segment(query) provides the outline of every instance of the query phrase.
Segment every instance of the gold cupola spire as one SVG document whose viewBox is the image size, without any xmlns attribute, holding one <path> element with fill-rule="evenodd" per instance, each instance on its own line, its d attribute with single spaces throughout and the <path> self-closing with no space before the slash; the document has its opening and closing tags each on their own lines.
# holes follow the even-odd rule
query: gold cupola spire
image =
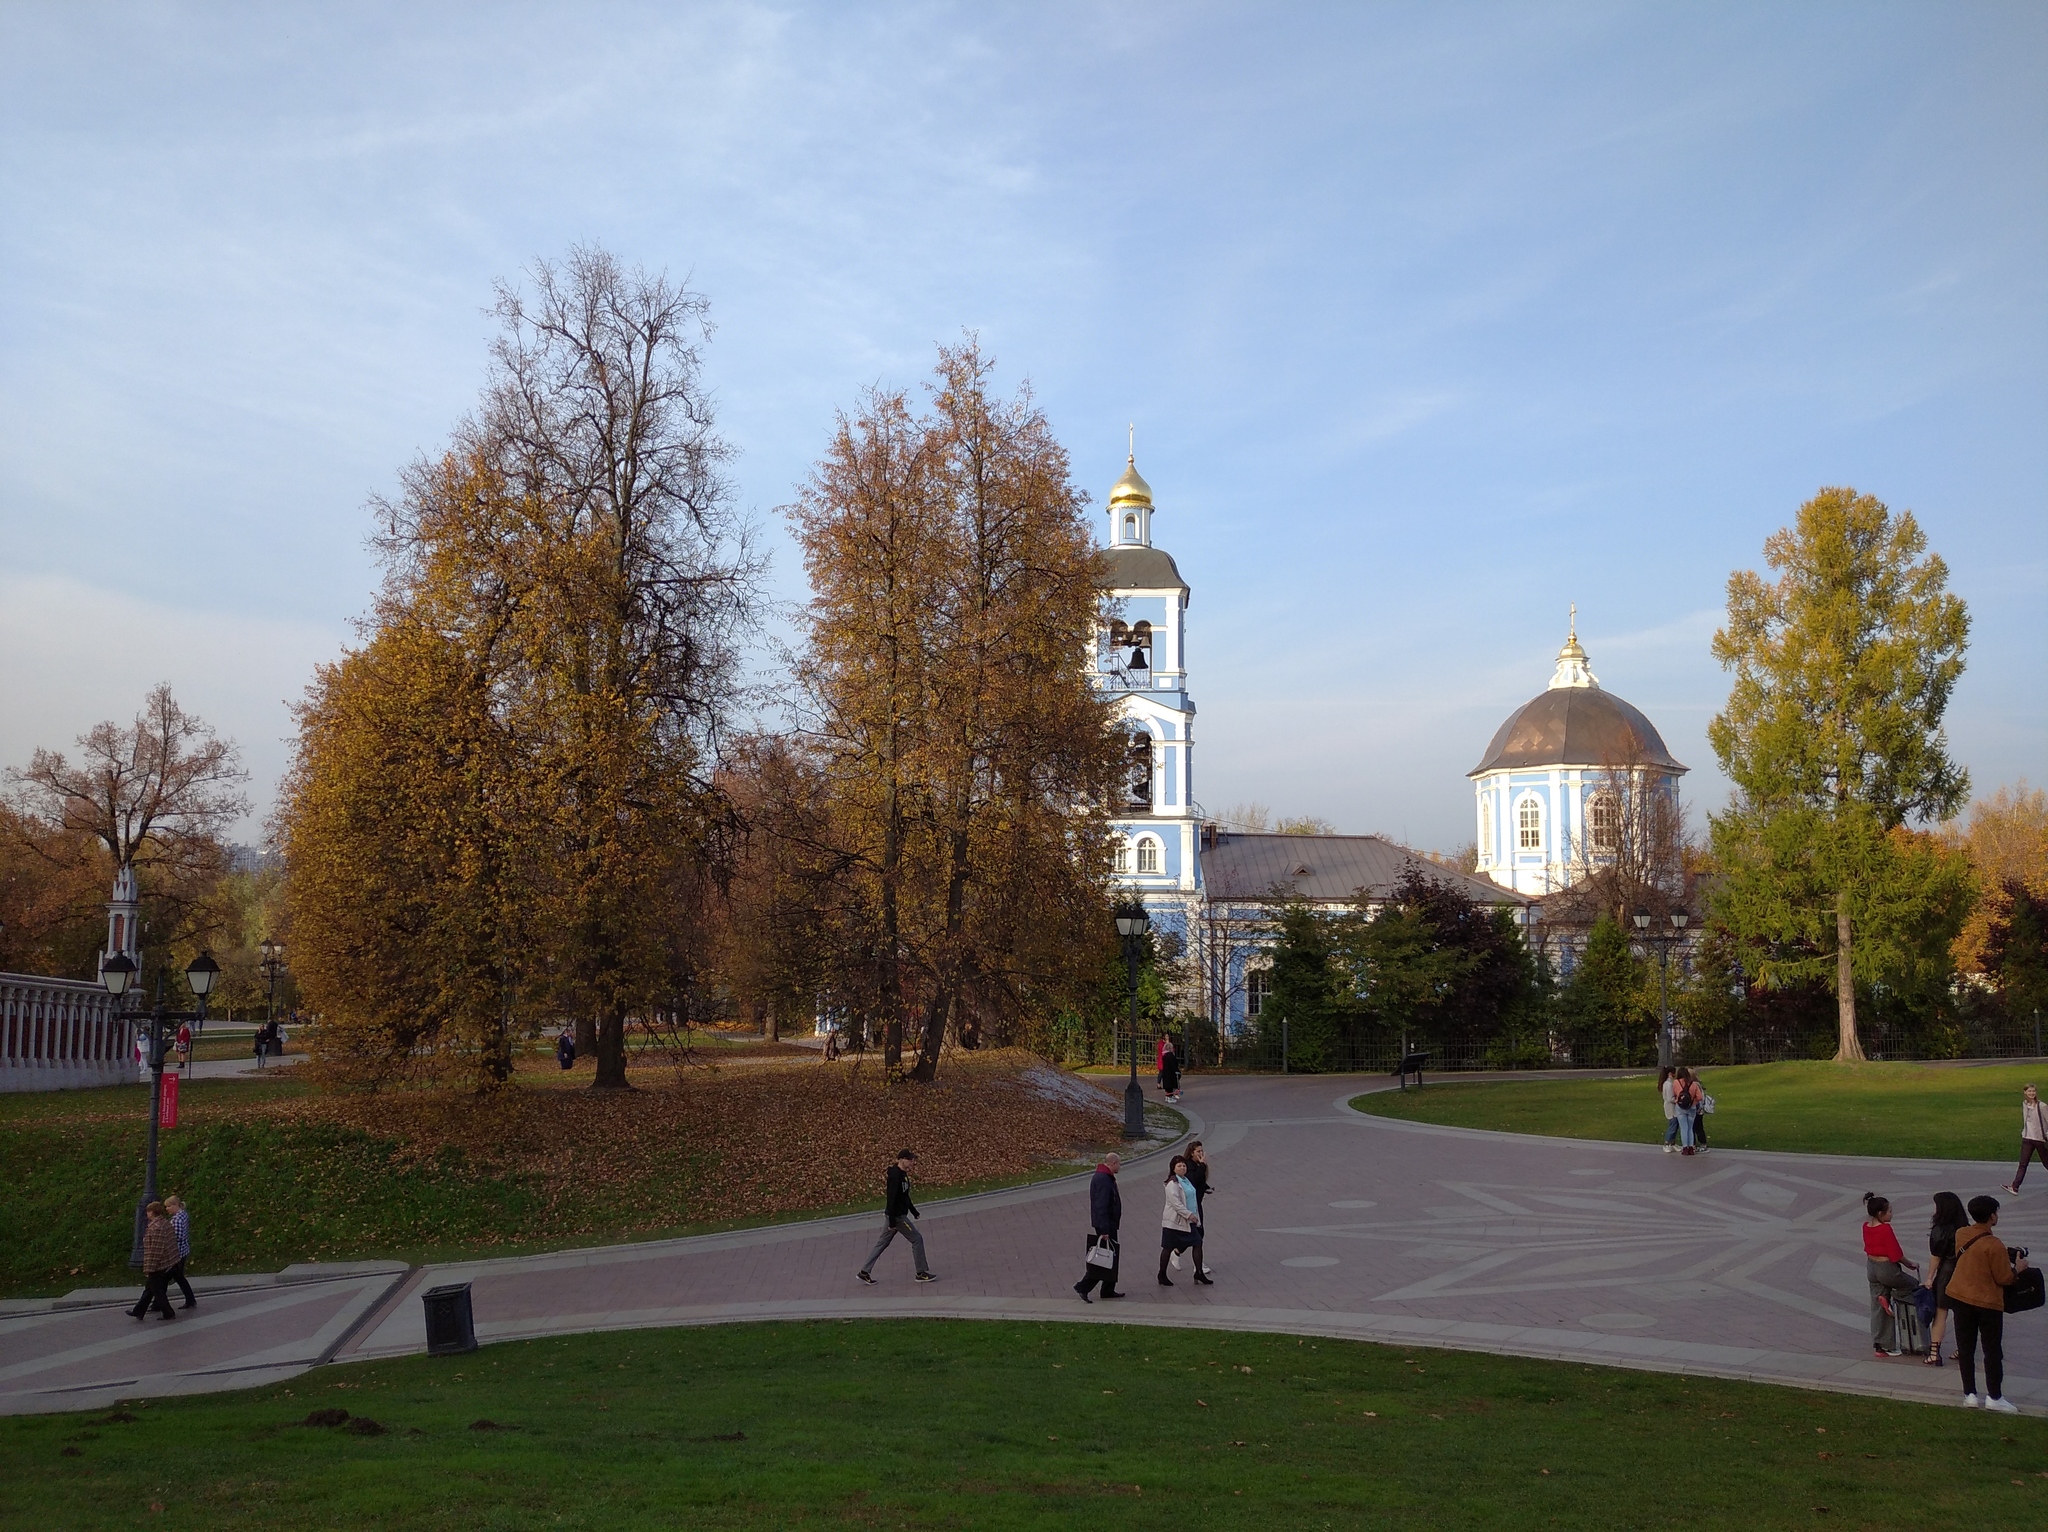
<svg viewBox="0 0 2048 1532">
<path fill-rule="evenodd" d="M 1567 642 L 1559 651 L 1556 669 L 1549 685 L 1549 689 L 1570 688 L 1599 688 L 1599 683 L 1590 668 L 1588 657 L 1576 637 L 1576 606 L 1574 602 L 1570 608 Z"/>
</svg>

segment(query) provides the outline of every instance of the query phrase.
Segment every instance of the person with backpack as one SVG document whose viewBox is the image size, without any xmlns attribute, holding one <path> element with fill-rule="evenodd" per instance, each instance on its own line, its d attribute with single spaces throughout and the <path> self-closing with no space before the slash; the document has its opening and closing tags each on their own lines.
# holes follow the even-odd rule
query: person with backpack
<svg viewBox="0 0 2048 1532">
<path fill-rule="evenodd" d="M 1956 1266 L 1956 1235 L 1971 1222 L 1961 1200 L 1955 1192 L 1941 1191 L 1933 1197 L 1934 1213 L 1929 1232 L 1929 1252 L 1935 1264 L 1929 1282 L 1934 1310 L 1929 1329 L 1930 1343 L 1925 1365 L 1938 1367 L 1943 1365 L 1941 1348 L 1950 1313 L 1946 1300 L 1946 1288 Z"/>
<path fill-rule="evenodd" d="M 1864 1196 L 1867 1218 L 1862 1230 L 1871 1305 L 1870 1326 L 1874 1353 L 1878 1359 L 1894 1359 L 1904 1354 L 1894 1304 L 1908 1302 L 1919 1285 L 1917 1264 L 1907 1261 L 1891 1224 L 1892 1210 L 1888 1199 L 1868 1192 Z"/>
<path fill-rule="evenodd" d="M 2023 1086 L 2021 1155 L 2013 1181 L 2000 1188 L 2009 1195 L 2017 1195 L 2027 1169 L 2034 1156 L 2039 1155 L 2044 1167 L 2048 1167 L 2048 1105 L 2041 1101 L 2035 1086 L 2031 1083 Z"/>
<path fill-rule="evenodd" d="M 1677 1118 L 1682 1155 L 1691 1156 L 1696 1153 L 1695 1128 L 1701 1093 L 1690 1071 L 1680 1067 L 1674 1073 L 1672 1084 L 1673 1105 Z"/>
<path fill-rule="evenodd" d="M 2002 1339 L 2008 1289 L 2028 1267 L 2024 1253 L 2015 1261 L 1993 1231 L 1997 1225 L 2000 1203 L 1988 1195 L 1971 1199 L 1966 1209 L 1973 1223 L 1956 1237 L 1956 1264 L 1945 1291 L 1955 1322 L 1957 1358 L 1962 1375 L 1965 1405 L 2009 1414 L 2017 1413 L 2017 1408 L 2002 1397 L 2003 1371 Z M 1984 1364 L 1984 1392 L 1978 1393 L 1975 1353 L 1981 1344 Z"/>
</svg>

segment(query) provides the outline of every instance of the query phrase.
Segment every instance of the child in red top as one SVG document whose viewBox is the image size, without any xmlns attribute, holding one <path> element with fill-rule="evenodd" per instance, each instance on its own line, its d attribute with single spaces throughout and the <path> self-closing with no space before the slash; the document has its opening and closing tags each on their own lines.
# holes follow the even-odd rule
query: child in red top
<svg viewBox="0 0 2048 1532">
<path fill-rule="evenodd" d="M 1891 1224 L 1892 1210 L 1888 1199 L 1872 1194 L 1865 1194 L 1867 1221 L 1861 1226 L 1871 1300 L 1871 1334 L 1875 1357 L 1885 1360 L 1902 1355 L 1894 1303 L 1911 1301 L 1911 1295 L 1919 1285 L 1917 1264 L 1907 1261 Z"/>
</svg>

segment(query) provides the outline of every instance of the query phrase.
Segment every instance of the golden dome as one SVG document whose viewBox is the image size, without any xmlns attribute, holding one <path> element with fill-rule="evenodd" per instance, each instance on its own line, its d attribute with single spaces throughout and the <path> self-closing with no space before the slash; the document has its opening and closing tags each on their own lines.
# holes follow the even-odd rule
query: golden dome
<svg viewBox="0 0 2048 1532">
<path fill-rule="evenodd" d="M 1153 499 L 1149 484 L 1136 472 L 1134 455 L 1128 460 L 1126 470 L 1111 488 L 1108 504 L 1113 509 L 1127 505 L 1153 506 Z"/>
</svg>

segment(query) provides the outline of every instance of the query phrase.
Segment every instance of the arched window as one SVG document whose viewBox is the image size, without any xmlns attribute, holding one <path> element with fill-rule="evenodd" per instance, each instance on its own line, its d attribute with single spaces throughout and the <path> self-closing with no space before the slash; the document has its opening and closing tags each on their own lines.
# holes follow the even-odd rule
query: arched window
<svg viewBox="0 0 2048 1532">
<path fill-rule="evenodd" d="M 1589 807 L 1590 846 L 1597 853 L 1612 854 L 1617 848 L 1619 833 L 1619 815 L 1618 804 L 1612 794 L 1603 792 L 1595 795 Z"/>
<path fill-rule="evenodd" d="M 1131 809 L 1149 812 L 1153 801 L 1153 740 L 1148 731 L 1134 730 L 1130 737 L 1128 760 L 1128 805 Z"/>
<path fill-rule="evenodd" d="M 1127 515 L 1124 521 L 1124 540 L 1129 541 L 1137 541 L 1137 518 L 1133 515 Z"/>
<path fill-rule="evenodd" d="M 1476 843 L 1478 854 L 1482 859 L 1490 857 L 1492 845 L 1491 796 L 1482 795 L 1479 800 L 1479 808 L 1478 829 Z"/>
<path fill-rule="evenodd" d="M 1270 992 L 1271 974 L 1269 968 L 1261 967 L 1247 971 L 1245 978 L 1246 1016 L 1254 1018 L 1260 1015 Z"/>
<path fill-rule="evenodd" d="M 1160 844 L 1158 840 L 1148 836 L 1138 840 L 1136 850 L 1136 870 L 1141 874 L 1150 873 L 1157 874 L 1160 870 Z"/>
<path fill-rule="evenodd" d="M 1541 808 L 1534 796 L 1521 800 L 1518 812 L 1518 846 L 1522 851 L 1542 850 Z"/>
<path fill-rule="evenodd" d="M 1113 870 L 1120 875 L 1129 871 L 1130 850 L 1128 841 L 1119 839 L 1113 847 Z"/>
</svg>

